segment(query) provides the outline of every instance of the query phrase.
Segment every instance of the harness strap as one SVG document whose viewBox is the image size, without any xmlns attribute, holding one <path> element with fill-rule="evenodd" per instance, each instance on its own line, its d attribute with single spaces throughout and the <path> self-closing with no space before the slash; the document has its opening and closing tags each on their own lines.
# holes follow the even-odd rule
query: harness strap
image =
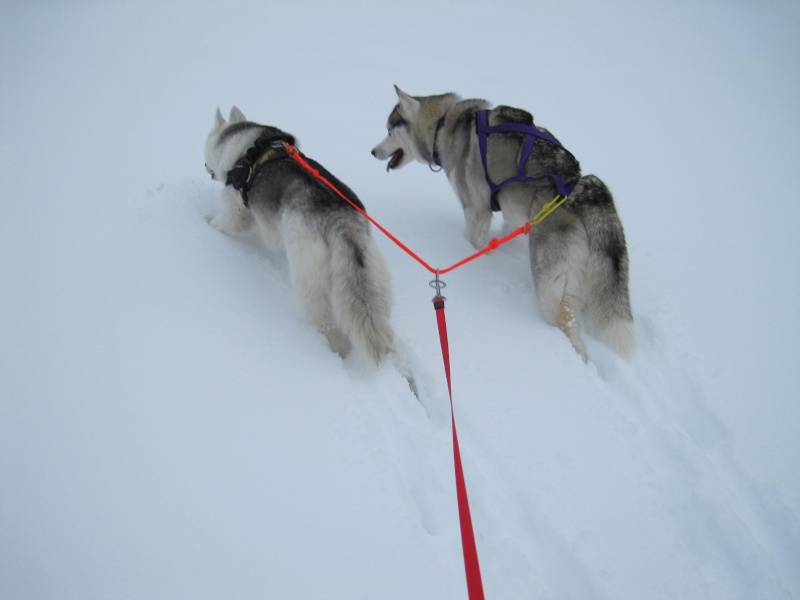
<svg viewBox="0 0 800 600">
<path fill-rule="evenodd" d="M 248 193 L 251 187 L 252 182 L 260 170 L 267 164 L 276 160 L 282 159 L 288 156 L 285 151 L 286 147 L 295 143 L 294 137 L 284 133 L 276 133 L 270 135 L 266 135 L 256 140 L 243 156 L 238 160 L 227 174 L 226 179 L 226 186 L 230 185 L 240 193 L 245 207 L 249 207 Z"/>
<path fill-rule="evenodd" d="M 477 110 L 476 124 L 480 150 L 486 181 L 490 188 L 491 196 L 490 200 L 492 210 L 496 213 L 500 208 L 497 196 L 502 187 L 509 183 L 519 183 L 530 182 L 545 178 L 552 178 L 556 186 L 559 196 L 568 197 L 576 185 L 567 186 L 558 174 L 547 174 L 536 176 L 530 176 L 525 171 L 525 164 L 532 151 L 536 141 L 540 139 L 564 149 L 562 145 L 554 136 L 537 128 L 534 124 L 528 125 L 520 123 L 505 123 L 493 126 L 488 125 L 488 110 Z M 497 184 L 489 177 L 487 156 L 488 136 L 495 133 L 525 133 L 525 139 L 521 150 L 520 157 L 516 174 Z"/>
</svg>

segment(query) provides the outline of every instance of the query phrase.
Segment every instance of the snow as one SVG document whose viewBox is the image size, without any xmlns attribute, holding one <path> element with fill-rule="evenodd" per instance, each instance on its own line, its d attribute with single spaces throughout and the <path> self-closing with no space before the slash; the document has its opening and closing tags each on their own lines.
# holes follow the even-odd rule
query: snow
<svg viewBox="0 0 800 600">
<path fill-rule="evenodd" d="M 631 292 L 641 353 L 628 363 L 589 338 L 586 366 L 560 332 L 544 324 L 534 300 L 524 238 L 445 276 L 456 416 L 487 599 L 800 598 L 800 371 L 796 365 L 800 335 L 800 207 L 791 184 L 800 155 L 800 8 L 789 1 L 607 2 L 351 2 L 344 9 L 326 3 L 60 2 L 0 2 L 0 150 L 4 214 L 0 229 L 0 599 L 186 598 L 466 598 L 452 464 L 448 400 L 427 273 L 376 231 L 393 276 L 396 333 L 420 383 L 419 401 L 391 365 L 372 373 L 356 355 L 340 360 L 301 315 L 288 287 L 285 261 L 248 240 L 228 239 L 206 222 L 220 209 L 219 189 L 203 170 L 202 146 L 218 104 L 294 133 L 303 149 L 357 191 L 372 215 L 432 264 L 446 267 L 470 253 L 459 205 L 444 176 L 417 164 L 389 174 L 368 152 L 382 138 L 396 83 L 413 94 L 456 93 L 526 108 L 614 191 L 631 254 Z"/>
</svg>

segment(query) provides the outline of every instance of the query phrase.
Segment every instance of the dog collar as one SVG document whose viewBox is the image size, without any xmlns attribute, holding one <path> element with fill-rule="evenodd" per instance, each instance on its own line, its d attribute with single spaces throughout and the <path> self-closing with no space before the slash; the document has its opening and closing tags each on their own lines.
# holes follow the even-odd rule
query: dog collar
<svg viewBox="0 0 800 600">
<path fill-rule="evenodd" d="M 263 136 L 255 141 L 253 145 L 247 151 L 234 165 L 232 169 L 228 171 L 225 186 L 229 185 L 240 192 L 244 205 L 249 208 L 249 201 L 248 194 L 253 180 L 262 167 L 270 162 L 290 156 L 285 151 L 285 147 L 296 144 L 293 136 L 281 132 Z"/>
<path fill-rule="evenodd" d="M 435 129 L 432 150 L 432 155 L 431 162 L 428 164 L 432 171 L 437 172 L 442 169 L 441 161 L 439 155 L 437 144 L 438 136 L 440 130 L 444 124 L 446 115 L 446 112 L 438 121 Z M 434 165 L 440 168 L 434 170 L 433 165 Z"/>
</svg>

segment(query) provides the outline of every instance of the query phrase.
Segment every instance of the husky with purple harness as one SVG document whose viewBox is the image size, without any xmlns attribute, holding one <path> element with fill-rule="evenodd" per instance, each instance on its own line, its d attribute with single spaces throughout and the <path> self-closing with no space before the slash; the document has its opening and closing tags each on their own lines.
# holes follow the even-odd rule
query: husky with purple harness
<svg viewBox="0 0 800 600">
<path fill-rule="evenodd" d="M 582 326 L 621 355 L 630 358 L 637 349 L 628 289 L 628 256 L 623 228 L 607 186 L 594 175 L 581 176 L 579 161 L 548 131 L 535 125 L 531 114 L 523 110 L 505 106 L 491 107 L 488 102 L 478 99 L 463 100 L 454 93 L 422 97 L 411 96 L 396 87 L 399 101 L 387 120 L 388 135 L 371 152 L 377 159 L 388 159 L 387 170 L 397 169 L 414 160 L 428 164 L 434 170 L 444 170 L 463 207 L 469 241 L 478 249 L 486 247 L 492 214 L 500 210 L 509 228 L 521 227 L 548 206 L 563 205 L 530 229 L 531 268 L 542 313 L 547 322 L 562 329 L 580 355 L 587 361 L 586 348 L 581 336 Z"/>
</svg>

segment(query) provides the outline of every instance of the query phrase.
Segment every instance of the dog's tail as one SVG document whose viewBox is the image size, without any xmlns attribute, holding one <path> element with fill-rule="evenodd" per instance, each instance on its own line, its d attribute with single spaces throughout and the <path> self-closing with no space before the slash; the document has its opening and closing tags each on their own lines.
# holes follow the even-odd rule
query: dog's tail
<svg viewBox="0 0 800 600">
<path fill-rule="evenodd" d="M 342 330 L 346 332 L 353 343 L 374 367 L 393 349 L 394 335 L 390 322 L 392 299 L 389 272 L 383 257 L 370 234 L 368 224 L 363 217 L 339 219 L 329 232 L 330 236 L 332 284 L 331 297 L 334 315 Z"/>
<path fill-rule="evenodd" d="M 601 180 L 592 174 L 580 179 L 571 197 L 571 206 L 583 221 L 589 242 L 589 255 L 587 269 L 587 286 L 586 309 L 590 317 L 594 335 L 624 357 L 629 358 L 635 354 L 637 347 L 629 296 L 628 281 L 629 262 L 623 227 L 615 208 L 611 192 Z"/>
</svg>

